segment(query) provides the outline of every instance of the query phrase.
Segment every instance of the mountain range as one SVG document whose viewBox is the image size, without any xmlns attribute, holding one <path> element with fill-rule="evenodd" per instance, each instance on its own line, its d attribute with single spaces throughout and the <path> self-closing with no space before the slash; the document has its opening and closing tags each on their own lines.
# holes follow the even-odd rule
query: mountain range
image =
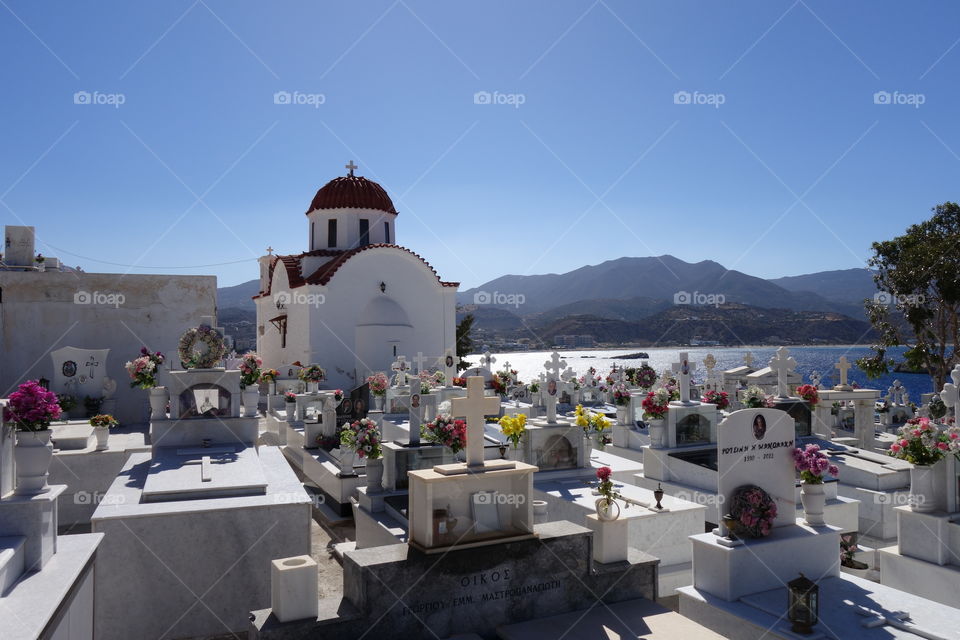
<svg viewBox="0 0 960 640">
<path fill-rule="evenodd" d="M 834 270 L 767 280 L 724 267 L 711 260 L 689 263 L 669 255 L 654 257 L 625 257 L 579 268 L 562 274 L 505 275 L 457 294 L 462 313 L 472 313 L 483 338 L 537 336 L 545 340 L 563 334 L 593 334 L 598 342 L 679 343 L 697 338 L 728 343 L 759 342 L 772 339 L 788 342 L 859 342 L 871 337 L 862 302 L 876 293 L 872 272 L 866 269 Z M 230 319 L 254 320 L 255 308 L 251 297 L 259 291 L 258 279 L 218 290 L 218 306 L 222 314 L 229 309 Z"/>
</svg>

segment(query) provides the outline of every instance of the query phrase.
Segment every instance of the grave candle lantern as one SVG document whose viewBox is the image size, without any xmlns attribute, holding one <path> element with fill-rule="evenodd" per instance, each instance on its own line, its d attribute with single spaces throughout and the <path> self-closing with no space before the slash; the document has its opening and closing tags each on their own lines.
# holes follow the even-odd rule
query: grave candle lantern
<svg viewBox="0 0 960 640">
<path fill-rule="evenodd" d="M 796 633 L 807 635 L 812 633 L 812 628 L 818 621 L 818 586 L 800 572 L 800 576 L 787 584 L 788 590 L 788 607 L 787 616 L 792 625 L 791 630 Z"/>
</svg>

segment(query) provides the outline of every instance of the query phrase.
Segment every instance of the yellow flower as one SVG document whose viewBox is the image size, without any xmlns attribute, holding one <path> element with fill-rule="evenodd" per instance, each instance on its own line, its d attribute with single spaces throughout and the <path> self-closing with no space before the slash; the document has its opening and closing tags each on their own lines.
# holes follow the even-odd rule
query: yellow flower
<svg viewBox="0 0 960 640">
<path fill-rule="evenodd" d="M 585 428 L 590 426 L 590 419 L 585 413 L 584 409 L 582 405 L 578 404 L 575 409 L 575 425 L 581 427 Z"/>
<path fill-rule="evenodd" d="M 607 429 L 611 426 L 611 421 L 604 416 L 600 414 L 594 414 L 593 426 L 596 431 L 602 431 Z"/>
</svg>

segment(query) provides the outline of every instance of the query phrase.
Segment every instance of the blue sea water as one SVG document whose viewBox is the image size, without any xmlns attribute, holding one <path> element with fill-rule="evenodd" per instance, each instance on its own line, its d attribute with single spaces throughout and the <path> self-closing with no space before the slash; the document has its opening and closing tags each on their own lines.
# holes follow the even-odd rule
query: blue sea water
<svg viewBox="0 0 960 640">
<path fill-rule="evenodd" d="M 623 360 L 616 357 L 641 351 L 649 355 L 648 363 L 660 373 L 677 360 L 680 348 L 664 348 L 632 349 L 560 351 L 560 354 L 578 375 L 584 374 L 591 365 L 601 373 L 607 373 L 613 365 L 632 367 L 639 366 L 641 361 L 636 359 Z M 830 388 L 839 382 L 839 373 L 834 366 L 843 355 L 852 363 L 860 357 L 874 355 L 868 346 L 825 346 L 820 347 L 790 347 L 790 353 L 797 362 L 797 369 L 806 383 L 814 370 L 821 374 L 823 387 Z M 693 378 L 698 383 L 705 378 L 705 370 L 702 363 L 707 354 L 713 354 L 717 361 L 716 370 L 721 371 L 743 365 L 744 355 L 749 351 L 754 357 L 753 368 L 764 368 L 775 353 L 776 347 L 719 347 L 687 348 L 691 362 L 697 363 Z M 858 368 L 852 367 L 848 374 L 848 380 L 866 388 L 878 389 L 885 393 L 895 380 L 900 380 L 909 392 L 911 401 L 919 403 L 921 394 L 934 391 L 931 378 L 925 374 L 895 373 L 871 380 Z M 538 376 L 552 351 L 528 351 L 493 354 L 497 359 L 493 366 L 494 371 L 500 369 L 509 361 L 511 368 L 517 369 L 520 380 L 528 382 Z M 888 350 L 889 356 L 899 361 L 905 348 Z M 477 354 L 465 358 L 476 365 L 480 362 Z"/>
</svg>

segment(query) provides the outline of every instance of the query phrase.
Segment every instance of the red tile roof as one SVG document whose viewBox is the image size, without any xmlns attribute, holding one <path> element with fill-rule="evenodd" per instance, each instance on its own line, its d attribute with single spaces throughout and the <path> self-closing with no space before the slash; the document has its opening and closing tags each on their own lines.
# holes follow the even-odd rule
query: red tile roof
<svg viewBox="0 0 960 640">
<path fill-rule="evenodd" d="M 322 187 L 314 197 L 307 212 L 308 214 L 317 209 L 358 208 L 378 210 L 393 214 L 398 213 L 386 191 L 377 183 L 360 176 L 349 175 L 335 178 Z"/>
</svg>

